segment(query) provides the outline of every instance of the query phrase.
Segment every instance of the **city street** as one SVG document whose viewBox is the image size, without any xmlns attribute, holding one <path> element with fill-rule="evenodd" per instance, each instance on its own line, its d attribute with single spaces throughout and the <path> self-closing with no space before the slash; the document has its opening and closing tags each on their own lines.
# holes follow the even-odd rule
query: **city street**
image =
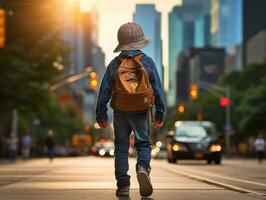
<svg viewBox="0 0 266 200">
<path fill-rule="evenodd" d="M 89 0 L 0 0 L 0 200 L 143 200 L 243 200 L 266 199 L 266 11 L 266 0 Z M 121 158 L 117 160 L 116 165 L 119 186 L 128 186 L 128 177 L 123 175 L 125 166 L 123 158 L 129 152 L 130 195 L 128 196 L 128 187 L 116 187 L 114 156 Z M 143 196 L 151 195 L 152 189 L 148 181 L 145 169 L 138 167 L 138 179 L 136 175 L 136 155 L 139 155 L 139 164 L 147 167 L 152 155 L 150 178 L 153 186 L 152 197 L 142 198 L 139 191 L 139 179 Z M 127 195 L 122 198 L 115 195 Z"/>
<path fill-rule="evenodd" d="M 135 158 L 130 159 L 130 165 L 131 185 L 130 198 L 116 198 L 115 193 L 116 187 L 114 177 L 113 158 L 85 157 L 77 158 L 57 158 L 51 163 L 46 159 L 39 159 L 27 161 L 17 161 L 16 163 L 2 162 L 0 165 L 0 200 L 46 200 L 50 199 L 55 200 L 59 199 L 70 200 L 75 200 L 126 199 L 141 199 L 138 190 L 138 184 L 135 175 Z M 151 177 L 154 187 L 154 192 L 151 198 L 145 199 L 172 199 L 184 199 L 188 200 L 193 199 L 201 200 L 210 199 L 214 200 L 227 199 L 240 200 L 265 199 L 266 195 L 266 163 L 260 165 L 254 160 L 231 160 L 224 160 L 222 165 L 206 165 L 204 161 L 181 161 L 176 164 L 169 164 L 164 160 L 153 160 Z"/>
</svg>

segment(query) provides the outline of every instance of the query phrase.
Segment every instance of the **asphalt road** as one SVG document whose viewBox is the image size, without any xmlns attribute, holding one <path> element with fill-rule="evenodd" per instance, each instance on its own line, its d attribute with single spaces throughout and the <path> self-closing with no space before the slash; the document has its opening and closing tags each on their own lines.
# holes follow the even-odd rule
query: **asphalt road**
<svg viewBox="0 0 266 200">
<path fill-rule="evenodd" d="M 52 164 L 46 159 L 40 159 L 23 162 L 19 161 L 15 163 L 4 163 L 0 164 L 0 200 L 86 200 L 98 200 L 105 199 L 109 200 L 126 199 L 136 200 L 142 198 L 139 196 L 138 185 L 135 174 L 135 158 L 130 159 L 130 165 L 131 185 L 130 198 L 117 198 L 115 195 L 115 184 L 113 164 L 113 158 L 79 157 L 81 158 L 56 158 Z M 266 163 L 259 165 L 255 160 L 224 160 L 222 165 L 206 165 L 205 162 L 197 161 L 183 161 L 176 164 L 169 164 L 164 160 L 153 160 L 151 177 L 154 188 L 154 194 L 149 198 L 143 198 L 141 199 L 171 200 L 204 200 L 208 199 L 215 200 L 241 200 L 266 199 Z"/>
</svg>

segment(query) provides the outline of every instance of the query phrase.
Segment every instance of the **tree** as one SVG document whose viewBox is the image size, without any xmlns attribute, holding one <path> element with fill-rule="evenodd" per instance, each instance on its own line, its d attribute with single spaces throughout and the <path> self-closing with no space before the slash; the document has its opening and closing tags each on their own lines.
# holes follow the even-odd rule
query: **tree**
<svg viewBox="0 0 266 200">
<path fill-rule="evenodd" d="M 266 63 L 262 64 L 255 64 L 248 66 L 242 71 L 232 73 L 226 76 L 221 80 L 221 84 L 231 87 L 232 100 L 231 98 L 232 106 L 232 120 L 237 133 L 237 137 L 241 138 L 245 137 L 249 135 L 255 135 L 261 131 L 266 130 L 265 122 L 266 116 L 266 80 Z"/>
<path fill-rule="evenodd" d="M 5 48 L 0 50 L 0 65 L 1 69 L 0 78 L 0 95 L 1 99 L 0 108 L 0 119 L 5 119 L 8 117 L 9 120 L 0 120 L 0 130 L 4 130 L 1 134 L 8 134 L 10 130 L 6 127 L 10 127 L 10 112 L 14 109 L 18 110 L 22 127 L 26 128 L 25 124 L 29 121 L 29 119 L 36 116 L 42 120 L 42 127 L 47 126 L 52 123 L 64 126 L 70 131 L 80 130 L 81 121 L 76 115 L 62 112 L 59 107 L 49 87 L 50 84 L 58 79 L 63 73 L 53 66 L 53 61 L 58 61 L 65 65 L 69 63 L 68 61 L 70 50 L 62 40 L 62 21 L 60 21 L 60 6 L 58 8 L 55 0 L 36 1 L 34 0 L 10 0 L 2 2 L 1 6 L 9 13 L 7 17 L 7 44 Z M 77 121 L 77 125 L 73 124 Z"/>
<path fill-rule="evenodd" d="M 55 80 L 59 76 L 61 72 L 53 67 L 53 62 L 59 57 L 63 62 L 67 62 L 69 50 L 62 40 L 58 29 L 54 29 L 57 27 L 57 20 L 56 16 L 49 13 L 49 10 L 43 10 L 50 2 L 47 1 L 37 2 L 26 0 L 22 0 L 18 1 L 14 0 L 3 2 L 3 6 L 7 13 L 12 9 L 12 15 L 8 15 L 7 20 L 7 43 L 6 48 L 2 49 L 0 53 L 0 64 L 1 68 L 0 81 L 0 94 L 2 101 L 0 108 L 1 111 L 6 111 L 14 108 L 22 112 L 41 112 L 45 107 L 46 102 L 49 100 L 51 94 L 49 90 L 48 84 Z"/>
</svg>

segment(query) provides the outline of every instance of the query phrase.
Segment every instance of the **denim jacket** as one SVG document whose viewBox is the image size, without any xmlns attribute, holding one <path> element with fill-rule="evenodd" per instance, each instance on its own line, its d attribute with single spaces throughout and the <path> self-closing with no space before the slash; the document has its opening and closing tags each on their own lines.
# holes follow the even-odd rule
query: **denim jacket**
<svg viewBox="0 0 266 200">
<path fill-rule="evenodd" d="M 108 66 L 103 77 L 99 91 L 96 109 L 96 122 L 108 121 L 107 108 L 107 104 L 111 98 L 112 88 L 114 84 L 115 80 L 116 72 L 119 65 L 119 61 L 117 59 L 113 59 Z M 164 100 L 164 95 L 162 86 L 155 64 L 151 58 L 144 54 L 140 60 L 144 66 L 153 89 L 155 98 L 155 119 L 164 120 L 166 110 Z M 129 56 L 134 56 L 144 53 L 139 50 L 126 50 L 121 52 L 119 56 L 125 57 Z"/>
</svg>

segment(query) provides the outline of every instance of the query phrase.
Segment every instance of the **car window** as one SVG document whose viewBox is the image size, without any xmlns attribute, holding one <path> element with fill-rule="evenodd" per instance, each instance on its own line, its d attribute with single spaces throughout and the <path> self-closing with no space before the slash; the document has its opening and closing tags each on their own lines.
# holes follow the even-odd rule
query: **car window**
<svg viewBox="0 0 266 200">
<path fill-rule="evenodd" d="M 181 137 L 200 138 L 203 138 L 208 136 L 208 134 L 204 128 L 200 126 L 188 125 L 190 126 L 180 126 L 176 128 L 176 136 Z"/>
</svg>

